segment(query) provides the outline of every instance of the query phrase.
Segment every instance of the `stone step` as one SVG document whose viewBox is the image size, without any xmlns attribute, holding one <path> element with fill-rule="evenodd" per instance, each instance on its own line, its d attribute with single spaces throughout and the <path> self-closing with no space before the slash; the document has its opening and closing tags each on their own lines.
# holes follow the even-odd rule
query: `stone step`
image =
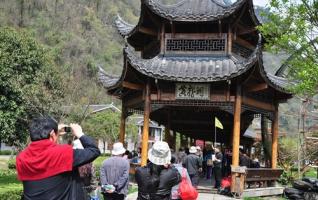
<svg viewBox="0 0 318 200">
<path fill-rule="evenodd" d="M 213 188 L 203 187 L 198 187 L 197 190 L 199 193 L 204 193 L 213 194 L 217 194 L 217 192 L 218 194 L 217 189 Z"/>
</svg>

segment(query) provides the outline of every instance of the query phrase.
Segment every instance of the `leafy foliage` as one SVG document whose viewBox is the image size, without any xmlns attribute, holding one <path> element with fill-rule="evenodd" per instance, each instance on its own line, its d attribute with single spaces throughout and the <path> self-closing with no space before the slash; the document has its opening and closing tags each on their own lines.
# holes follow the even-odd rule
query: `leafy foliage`
<svg viewBox="0 0 318 200">
<path fill-rule="evenodd" d="M 21 183 L 21 182 L 18 181 L 16 177 L 17 177 L 15 170 L 2 170 L 0 174 L 0 199 L 1 199 L 20 200 L 23 191 L 23 187 Z"/>
<path fill-rule="evenodd" d="M 83 123 L 84 130 L 91 136 L 97 139 L 101 139 L 104 143 L 104 146 L 106 141 L 110 144 L 114 144 L 113 143 L 118 141 L 120 128 L 120 121 L 121 113 L 109 111 L 108 112 L 104 111 L 105 112 L 101 112 L 93 114 L 92 114 L 86 118 L 86 119 Z M 126 131 L 126 137 L 132 137 L 133 141 L 136 141 L 138 132 L 137 127 L 135 124 L 129 123 L 126 122 L 125 133 Z"/>
<path fill-rule="evenodd" d="M 88 132 L 88 134 L 96 138 L 102 139 L 104 141 L 109 141 L 114 142 L 118 139 L 120 122 L 120 113 L 114 112 L 102 112 L 91 115 L 89 118 L 88 117 L 84 123 L 84 127 Z"/>
<path fill-rule="evenodd" d="M 30 117 L 37 114 L 54 112 L 55 104 L 59 102 L 57 98 L 63 95 L 63 91 L 60 86 L 61 82 L 57 73 L 50 69 L 50 59 L 46 51 L 26 32 L 19 32 L 11 28 L 0 28 L 0 128 L 0 139 L 10 144 L 22 142 L 26 139 L 26 123 Z"/>
<path fill-rule="evenodd" d="M 290 56 L 290 58 L 286 60 L 286 66 L 290 66 L 287 72 L 291 80 L 297 83 L 292 89 L 299 94 L 310 97 L 317 93 L 318 84 L 318 34 L 317 30 L 318 26 L 318 18 L 317 14 L 318 4 L 317 0 L 303 0 L 299 1 L 289 0 L 270 0 L 270 11 L 266 15 L 269 20 L 259 28 L 265 37 L 267 43 L 266 48 L 273 52 L 284 52 Z"/>
</svg>

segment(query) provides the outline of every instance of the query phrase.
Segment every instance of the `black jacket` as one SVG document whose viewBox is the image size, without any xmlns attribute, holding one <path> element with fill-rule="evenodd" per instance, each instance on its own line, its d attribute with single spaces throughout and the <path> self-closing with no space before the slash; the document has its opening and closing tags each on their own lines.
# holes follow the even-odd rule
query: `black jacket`
<svg viewBox="0 0 318 200">
<path fill-rule="evenodd" d="M 181 181 L 181 177 L 177 170 L 173 167 L 165 168 L 162 166 L 152 165 L 154 164 L 150 163 L 145 167 L 140 167 L 136 169 L 135 178 L 138 185 L 138 196 L 137 200 L 171 200 L 171 191 L 172 187 L 176 185 Z"/>
<path fill-rule="evenodd" d="M 60 174 L 50 177 L 39 180 L 33 181 L 23 181 L 24 194 L 23 197 L 24 200 L 87 200 L 86 199 L 83 189 L 83 183 L 79 175 L 77 168 L 82 165 L 91 162 L 101 154 L 98 148 L 90 137 L 83 135 L 85 136 L 80 137 L 80 140 L 84 148 L 85 149 L 75 149 L 73 153 L 73 171 Z"/>
<path fill-rule="evenodd" d="M 244 166 L 248 168 L 250 168 L 251 162 L 251 160 L 248 156 L 244 155 L 240 155 L 239 158 L 239 164 L 240 166 Z"/>
<path fill-rule="evenodd" d="M 202 168 L 202 160 L 199 158 L 200 157 L 194 154 L 190 154 L 183 160 L 182 164 L 184 168 L 185 167 L 187 170 L 189 175 L 195 175 L 199 173 L 199 168 Z"/>
</svg>

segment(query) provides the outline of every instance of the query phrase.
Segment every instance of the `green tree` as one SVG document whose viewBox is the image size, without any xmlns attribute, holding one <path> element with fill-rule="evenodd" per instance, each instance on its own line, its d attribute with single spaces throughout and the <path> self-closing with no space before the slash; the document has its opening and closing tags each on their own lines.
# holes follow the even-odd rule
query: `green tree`
<svg viewBox="0 0 318 200">
<path fill-rule="evenodd" d="M 317 35 L 318 27 L 318 17 L 317 13 L 318 7 L 318 0 L 270 0 L 270 11 L 265 15 L 268 19 L 267 23 L 265 23 L 259 28 L 265 37 L 267 49 L 273 52 L 283 52 L 291 56 L 286 61 L 280 73 L 286 72 L 291 81 L 298 83 L 290 89 L 300 94 L 309 97 L 310 97 L 317 93 L 318 83 L 318 33 Z"/>
<path fill-rule="evenodd" d="M 12 145 L 13 144 L 17 145 L 23 143 L 27 136 L 27 122 L 33 115 L 44 114 L 57 113 L 59 108 L 58 104 L 59 100 L 63 93 L 63 86 L 57 71 L 54 71 L 51 64 L 49 55 L 30 35 L 23 31 L 17 31 L 11 28 L 6 28 L 0 27 L 0 140 Z"/>
<path fill-rule="evenodd" d="M 93 114 L 86 118 L 86 119 L 83 123 L 84 130 L 88 132 L 86 133 L 88 134 L 96 139 L 101 139 L 103 143 L 104 152 L 106 148 L 106 142 L 111 143 L 113 143 L 118 140 L 119 135 L 120 117 L 120 113 L 109 111 L 104 111 L 106 112 L 101 112 Z"/>
</svg>

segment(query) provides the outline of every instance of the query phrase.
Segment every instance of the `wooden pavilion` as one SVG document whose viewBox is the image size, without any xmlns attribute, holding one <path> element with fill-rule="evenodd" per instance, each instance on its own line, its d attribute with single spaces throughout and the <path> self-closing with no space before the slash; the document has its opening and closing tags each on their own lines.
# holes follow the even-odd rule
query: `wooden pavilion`
<svg viewBox="0 0 318 200">
<path fill-rule="evenodd" d="M 124 143 L 125 133 L 125 119 L 131 112 L 143 113 L 144 117 L 142 144 L 142 166 L 147 162 L 149 118 L 166 127 L 166 140 L 171 146 L 175 145 L 176 131 L 182 135 L 182 143 L 187 138 L 215 141 L 214 117 L 217 117 L 222 123 L 225 129 L 217 131 L 217 142 L 226 144 L 232 147 L 232 166 L 239 166 L 239 145 L 246 140 L 242 136 L 256 115 L 260 115 L 272 120 L 272 155 L 271 166 L 274 170 L 277 166 L 278 124 L 278 105 L 293 96 L 286 90 L 287 80 L 269 73 L 264 69 L 262 53 L 262 47 L 264 43 L 262 36 L 256 28 L 260 24 L 255 14 L 252 0 L 238 0 L 230 5 L 225 5 L 222 0 L 183 0 L 174 5 L 164 5 L 157 0 L 141 0 L 140 20 L 135 26 L 126 22 L 118 16 L 115 23 L 120 34 L 124 37 L 126 44 L 124 51 L 124 66 L 120 77 L 109 75 L 100 69 L 100 79 L 106 88 L 109 94 L 117 97 L 122 100 L 122 111 L 120 137 L 120 141 Z"/>
</svg>

